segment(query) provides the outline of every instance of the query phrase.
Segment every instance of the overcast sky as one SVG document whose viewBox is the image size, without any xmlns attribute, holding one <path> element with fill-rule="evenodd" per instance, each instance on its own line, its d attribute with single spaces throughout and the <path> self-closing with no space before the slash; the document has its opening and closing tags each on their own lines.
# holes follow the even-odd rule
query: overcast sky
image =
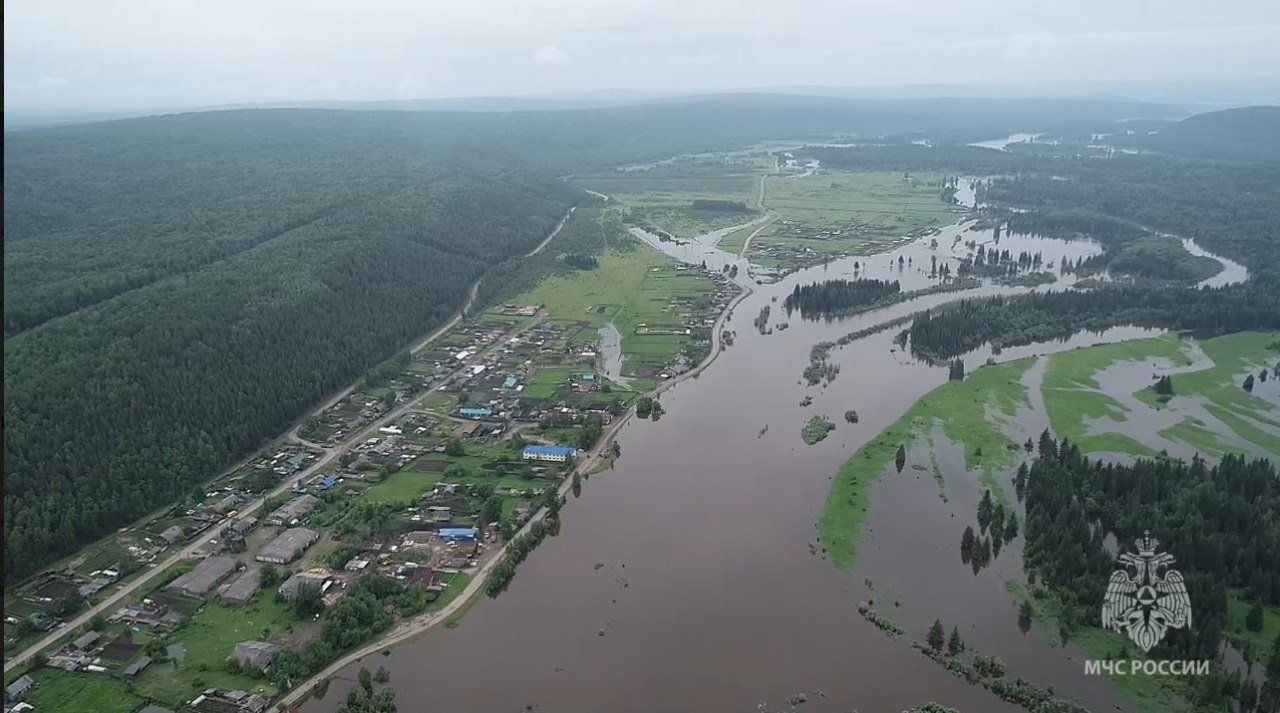
<svg viewBox="0 0 1280 713">
<path fill-rule="evenodd" d="M 8 109 L 120 109 L 304 100 L 361 100 L 541 94 L 605 89 L 683 92 L 784 85 L 869 85 L 943 83 L 1062 83 L 1135 80 L 1211 80 L 1265 77 L 1280 74 L 1280 2 L 1271 0 L 1064 0 L 1058 3 L 1020 0 L 211 0 L 4 0 L 4 94 Z"/>
</svg>

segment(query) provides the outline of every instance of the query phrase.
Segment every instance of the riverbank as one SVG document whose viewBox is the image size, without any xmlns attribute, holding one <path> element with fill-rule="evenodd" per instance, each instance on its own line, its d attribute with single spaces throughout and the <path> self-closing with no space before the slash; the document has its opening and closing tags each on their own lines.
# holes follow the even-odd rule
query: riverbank
<svg viewBox="0 0 1280 713">
<path fill-rule="evenodd" d="M 332 677 L 343 669 L 396 645 L 405 643 L 429 632 L 441 624 L 455 621 L 454 616 L 468 609 L 483 591 L 488 577 L 505 555 L 505 546 L 473 575 L 466 589 L 443 609 L 400 624 L 386 636 L 338 659 L 319 673 L 300 683 L 280 700 L 278 704 L 291 705 L 304 701 L 319 682 Z M 743 281 L 734 279 L 739 291 L 714 323 L 711 351 L 706 359 L 689 371 L 666 381 L 646 393 L 655 398 L 685 380 L 696 378 L 716 361 L 724 349 L 721 333 L 724 325 L 737 305 L 753 293 L 751 287 Z M 584 456 L 576 460 L 573 472 L 589 475 L 611 457 L 614 443 L 620 431 L 635 415 L 634 409 L 629 411 L 609 425 L 596 446 Z M 544 522 L 547 512 L 543 509 L 521 528 L 517 536 L 528 534 L 535 522 Z M 561 498 L 567 498 L 573 489 L 573 477 L 566 477 L 558 488 Z"/>
</svg>

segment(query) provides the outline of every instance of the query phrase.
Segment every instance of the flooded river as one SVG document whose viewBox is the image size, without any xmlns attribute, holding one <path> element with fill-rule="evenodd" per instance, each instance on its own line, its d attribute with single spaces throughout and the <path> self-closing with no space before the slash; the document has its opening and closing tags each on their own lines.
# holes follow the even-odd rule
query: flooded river
<svg viewBox="0 0 1280 713">
<path fill-rule="evenodd" d="M 1004 580 L 1020 577 L 1020 538 L 978 576 L 959 560 L 957 539 L 974 512 L 979 487 L 963 474 L 963 453 L 939 448 L 947 478 L 945 502 L 931 473 L 909 469 L 876 487 L 858 566 L 840 573 L 812 545 L 832 475 L 859 447 L 901 416 L 919 397 L 947 380 L 947 369 L 918 362 L 893 344 L 894 329 L 874 334 L 833 352 L 841 376 L 824 390 L 799 383 L 813 344 L 964 297 L 1027 292 L 1029 288 L 988 285 L 963 291 L 930 294 L 886 309 L 831 322 L 788 319 L 780 303 L 795 285 L 828 278 L 856 276 L 900 280 L 905 291 L 938 284 L 929 274 L 933 257 L 955 263 L 969 251 L 964 241 L 993 239 L 962 222 L 878 256 L 842 259 L 795 273 L 774 284 L 755 284 L 746 262 L 706 241 L 650 244 L 686 262 L 739 266 L 739 280 L 753 289 L 726 323 L 737 339 L 700 377 L 683 382 L 663 395 L 664 417 L 657 422 L 632 419 L 618 435 L 622 453 L 612 470 L 592 477 L 562 511 L 563 529 L 533 552 L 500 598 L 480 600 L 455 629 L 442 628 L 362 663 L 389 668 L 402 710 L 496 712 L 757 711 L 760 704 L 786 711 L 786 697 L 806 693 L 805 711 L 891 713 L 936 700 L 968 713 L 1022 710 L 958 679 L 909 648 L 935 618 L 957 627 L 970 646 L 1003 657 L 1012 676 L 1052 685 L 1081 699 L 1097 713 L 1118 703 L 1106 679 L 1084 676 L 1078 651 L 1049 647 L 1037 633 L 1022 634 Z M 1094 243 L 1006 235 L 999 247 L 1040 252 L 1054 265 L 1099 251 Z M 1000 360 L 1133 336 L 1116 331 L 1004 351 Z M 859 615 L 855 604 L 868 598 L 908 632 L 899 640 L 889 638 Z M 813 447 L 802 444 L 800 428 L 815 413 L 840 422 L 829 438 Z M 344 698 L 359 665 L 346 668 L 324 700 L 309 702 L 306 711 L 333 711 Z M 776 299 L 770 324 L 790 320 L 790 329 L 762 336 L 751 320 Z M 859 424 L 845 424 L 838 416 L 849 408 L 860 412 Z M 1076 279 L 1069 274 L 1040 289 L 1061 289 Z M 807 394 L 815 400 L 807 409 L 798 405 Z"/>
</svg>

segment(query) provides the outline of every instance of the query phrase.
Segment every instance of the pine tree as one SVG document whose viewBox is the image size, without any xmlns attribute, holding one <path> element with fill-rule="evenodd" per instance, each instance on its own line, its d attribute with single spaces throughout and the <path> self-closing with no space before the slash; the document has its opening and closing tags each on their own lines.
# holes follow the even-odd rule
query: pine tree
<svg viewBox="0 0 1280 713">
<path fill-rule="evenodd" d="M 940 620 L 936 620 L 929 629 L 927 634 L 926 641 L 932 651 L 936 652 L 940 652 L 946 643 L 946 632 Z"/>
<path fill-rule="evenodd" d="M 906 460 L 906 450 L 904 445 L 899 445 L 895 457 L 896 472 L 901 473 L 905 466 Z"/>
<path fill-rule="evenodd" d="M 1260 600 L 1255 600 L 1246 615 L 1245 621 L 1245 625 L 1248 630 L 1255 633 L 1263 631 L 1264 619 L 1265 610 Z"/>
<path fill-rule="evenodd" d="M 1019 530 L 1019 525 L 1016 513 L 1011 510 L 1005 523 L 1004 528 L 1004 537 L 1007 542 L 1011 541 L 1018 536 Z"/>
<path fill-rule="evenodd" d="M 991 522 L 993 513 L 993 504 L 990 490 L 985 490 L 977 509 L 977 519 L 979 526 L 981 532 L 986 533 Z"/>
<path fill-rule="evenodd" d="M 961 549 L 962 560 L 966 563 L 968 563 L 973 554 L 976 543 L 976 536 L 972 526 L 967 526 L 962 534 Z"/>
<path fill-rule="evenodd" d="M 947 651 L 950 656 L 956 656 L 963 652 L 965 647 L 958 633 L 958 628 L 953 627 L 953 630 L 947 642 Z"/>
</svg>

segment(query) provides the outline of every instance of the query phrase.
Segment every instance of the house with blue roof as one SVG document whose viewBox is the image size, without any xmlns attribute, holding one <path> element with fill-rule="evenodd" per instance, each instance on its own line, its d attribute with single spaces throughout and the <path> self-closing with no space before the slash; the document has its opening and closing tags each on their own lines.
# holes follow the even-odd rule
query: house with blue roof
<svg viewBox="0 0 1280 713">
<path fill-rule="evenodd" d="M 442 528 L 437 531 L 437 535 L 443 539 L 456 540 L 472 541 L 476 540 L 478 533 L 476 528 L 451 527 L 449 528 Z"/>
<path fill-rule="evenodd" d="M 531 460 L 562 463 L 577 455 L 576 449 L 564 446 L 529 445 L 522 450 L 522 460 Z"/>
<path fill-rule="evenodd" d="M 330 490 L 336 486 L 338 482 L 337 476 L 329 475 L 323 478 L 320 485 L 320 489 L 325 491 Z"/>
<path fill-rule="evenodd" d="M 493 413 L 491 409 L 487 408 L 467 407 L 459 409 L 459 413 L 463 418 L 478 419 L 484 419 L 492 417 Z"/>
</svg>

